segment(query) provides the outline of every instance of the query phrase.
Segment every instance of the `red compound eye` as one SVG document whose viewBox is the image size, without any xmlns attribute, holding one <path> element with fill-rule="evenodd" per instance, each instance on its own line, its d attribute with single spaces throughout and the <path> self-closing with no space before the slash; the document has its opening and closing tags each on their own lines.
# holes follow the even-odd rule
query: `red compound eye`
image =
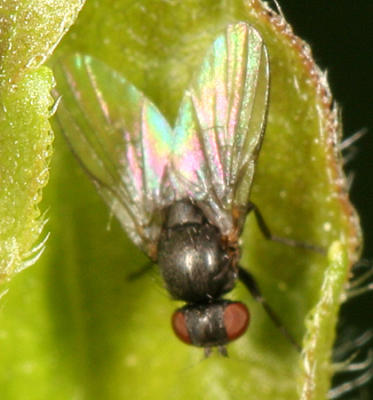
<svg viewBox="0 0 373 400">
<path fill-rule="evenodd" d="M 242 335 L 246 330 L 249 324 L 250 319 L 250 315 L 248 310 L 246 306 L 239 302 L 235 302 L 227 305 L 224 311 L 223 317 L 224 325 L 228 339 L 230 341 L 234 340 Z"/>
<path fill-rule="evenodd" d="M 182 341 L 188 344 L 192 343 L 187 327 L 185 316 L 183 312 L 179 310 L 176 310 L 173 315 L 172 318 L 172 327 L 177 337 Z"/>
</svg>

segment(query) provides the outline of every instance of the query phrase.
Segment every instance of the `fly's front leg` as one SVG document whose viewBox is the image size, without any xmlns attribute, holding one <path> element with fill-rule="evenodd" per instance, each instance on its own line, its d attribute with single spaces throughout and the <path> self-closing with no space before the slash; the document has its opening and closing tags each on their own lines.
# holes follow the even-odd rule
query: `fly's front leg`
<svg viewBox="0 0 373 400">
<path fill-rule="evenodd" d="M 287 330 L 282 322 L 273 309 L 272 309 L 263 296 L 254 277 L 246 270 L 239 266 L 238 269 L 238 278 L 245 286 L 251 294 L 255 300 L 259 302 L 262 306 L 267 314 L 273 322 L 280 330 L 283 334 L 289 341 L 297 350 L 299 353 L 301 350 L 301 348 L 291 333 Z"/>
</svg>

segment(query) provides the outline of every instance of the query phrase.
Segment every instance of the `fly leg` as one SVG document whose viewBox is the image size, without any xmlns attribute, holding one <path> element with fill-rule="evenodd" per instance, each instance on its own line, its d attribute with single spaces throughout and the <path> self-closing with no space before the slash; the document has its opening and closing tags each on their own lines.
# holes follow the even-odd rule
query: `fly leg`
<svg viewBox="0 0 373 400">
<path fill-rule="evenodd" d="M 218 350 L 221 356 L 222 355 L 224 357 L 228 357 L 228 352 L 225 346 L 218 346 Z"/>
<path fill-rule="evenodd" d="M 259 302 L 262 306 L 269 317 L 282 333 L 297 350 L 298 352 L 302 351 L 300 346 L 290 332 L 286 328 L 272 308 L 269 305 L 263 296 L 256 282 L 254 277 L 246 270 L 239 266 L 238 269 L 238 279 L 243 283 L 255 300 Z"/>
<path fill-rule="evenodd" d="M 127 277 L 126 277 L 128 281 L 132 281 L 136 280 L 144 275 L 150 271 L 153 267 L 154 263 L 153 262 L 149 262 L 143 266 L 138 270 L 127 275 Z"/>
<path fill-rule="evenodd" d="M 249 210 L 254 212 L 257 223 L 262 233 L 266 239 L 284 244 L 290 246 L 303 248 L 309 250 L 325 255 L 326 253 L 325 249 L 321 247 L 305 242 L 299 241 L 289 238 L 285 238 L 274 235 L 271 232 L 263 217 L 258 208 L 254 203 L 250 202 L 249 206 Z"/>
</svg>

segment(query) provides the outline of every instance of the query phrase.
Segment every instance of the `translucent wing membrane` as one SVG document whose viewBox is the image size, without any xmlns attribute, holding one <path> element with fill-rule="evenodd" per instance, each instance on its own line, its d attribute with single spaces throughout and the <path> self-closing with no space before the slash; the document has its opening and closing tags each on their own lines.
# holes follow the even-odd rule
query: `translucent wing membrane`
<svg viewBox="0 0 373 400">
<path fill-rule="evenodd" d="M 168 123 L 154 105 L 138 90 L 121 76 L 103 63 L 88 56 L 78 54 L 64 59 L 55 69 L 59 91 L 63 96 L 57 112 L 57 118 L 74 154 L 96 185 L 97 189 L 132 240 L 154 260 L 156 260 L 158 239 L 163 225 L 163 209 L 178 199 L 188 198 L 195 201 L 214 225 L 218 226 L 223 234 L 240 231 L 246 214 L 256 161 L 263 137 L 268 103 L 269 77 L 269 66 L 267 53 L 261 37 L 255 29 L 242 22 L 227 27 L 226 31 L 215 40 L 204 59 L 196 78 L 184 95 L 173 132 Z"/>
<path fill-rule="evenodd" d="M 241 229 L 246 214 L 256 161 L 263 137 L 268 105 L 269 79 L 269 64 L 267 52 L 260 34 L 255 29 L 244 23 L 239 23 L 234 25 L 229 25 L 225 33 L 217 38 L 208 52 L 196 78 L 185 95 L 180 108 L 175 128 L 175 141 L 172 158 L 172 166 L 176 179 L 180 179 L 182 190 L 177 197 L 188 196 L 195 199 L 208 216 L 210 220 L 220 228 L 223 234 L 228 234 L 233 227 Z"/>
<path fill-rule="evenodd" d="M 168 123 L 152 103 L 138 90 L 121 76 L 101 62 L 90 57 L 77 54 L 66 59 L 54 70 L 58 80 L 59 92 L 63 94 L 62 100 L 57 112 L 57 118 L 72 149 L 77 158 L 96 185 L 99 192 L 133 241 L 153 259 L 156 255 L 156 245 L 162 224 L 155 219 L 159 212 L 154 212 L 168 205 L 171 200 L 168 198 L 166 172 L 171 147 L 172 131 Z"/>
</svg>

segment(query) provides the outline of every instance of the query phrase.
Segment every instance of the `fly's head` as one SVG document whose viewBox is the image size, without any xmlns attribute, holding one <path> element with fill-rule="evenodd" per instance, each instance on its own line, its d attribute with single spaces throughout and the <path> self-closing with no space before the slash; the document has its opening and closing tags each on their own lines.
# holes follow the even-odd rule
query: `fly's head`
<svg viewBox="0 0 373 400">
<path fill-rule="evenodd" d="M 217 346 L 221 349 L 221 347 L 243 335 L 247 329 L 250 321 L 250 315 L 248 309 L 243 303 L 224 300 L 216 300 L 205 304 L 189 304 L 175 311 L 172 318 L 172 327 L 177 337 L 183 342 L 207 349 Z"/>
</svg>

